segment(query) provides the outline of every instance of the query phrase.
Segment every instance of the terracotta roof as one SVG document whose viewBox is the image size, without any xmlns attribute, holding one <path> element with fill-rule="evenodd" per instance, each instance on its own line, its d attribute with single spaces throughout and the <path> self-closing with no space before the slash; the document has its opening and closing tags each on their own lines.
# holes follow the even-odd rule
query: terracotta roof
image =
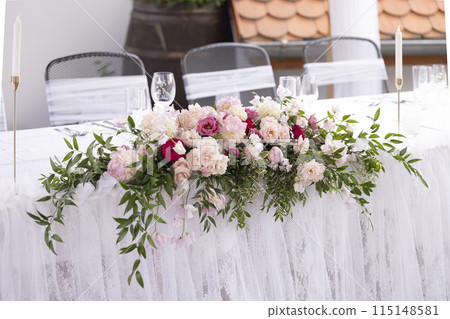
<svg viewBox="0 0 450 319">
<path fill-rule="evenodd" d="M 231 0 L 236 30 L 236 34 L 239 41 L 248 42 L 265 42 L 286 40 L 291 41 L 303 41 L 328 36 L 330 31 L 328 0 Z M 381 39 L 393 39 L 398 25 L 402 26 L 404 39 L 445 38 L 444 0 L 378 0 L 379 25 Z"/>
</svg>

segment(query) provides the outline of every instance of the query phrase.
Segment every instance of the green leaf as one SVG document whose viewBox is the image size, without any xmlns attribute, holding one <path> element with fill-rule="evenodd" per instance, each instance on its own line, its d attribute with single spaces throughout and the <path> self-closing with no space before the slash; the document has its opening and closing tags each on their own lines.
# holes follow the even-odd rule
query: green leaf
<svg viewBox="0 0 450 319">
<path fill-rule="evenodd" d="M 37 202 L 43 202 L 47 201 L 51 199 L 51 196 L 47 196 L 43 197 L 37 200 Z"/>
<path fill-rule="evenodd" d="M 69 141 L 65 138 L 64 139 L 64 140 L 67 146 L 71 149 L 73 149 L 73 148 Z"/>
<path fill-rule="evenodd" d="M 128 228 L 126 227 L 124 228 L 119 232 L 117 241 L 116 242 L 117 245 L 120 241 L 122 241 L 124 237 L 125 237 L 128 232 Z"/>
<path fill-rule="evenodd" d="M 59 236 L 56 234 L 55 233 L 52 237 L 52 239 L 54 239 L 56 241 L 63 243 L 63 241 L 60 236 Z"/>
<path fill-rule="evenodd" d="M 73 136 L 73 145 L 76 150 L 78 150 L 79 149 L 77 140 L 74 134 Z"/>
<path fill-rule="evenodd" d="M 374 121 L 377 121 L 379 119 L 381 110 L 379 107 L 374 116 Z"/>
<path fill-rule="evenodd" d="M 105 142 L 102 137 L 98 135 L 95 133 L 93 133 L 94 137 L 101 145 L 105 145 Z"/>
<path fill-rule="evenodd" d="M 138 259 L 134 262 L 132 270 L 132 273 L 133 275 L 138 268 L 140 264 L 140 260 Z"/>
<path fill-rule="evenodd" d="M 64 162 L 68 160 L 73 156 L 74 152 L 75 151 L 70 151 L 72 152 L 67 153 L 65 157 L 64 157 L 62 161 Z"/>
<path fill-rule="evenodd" d="M 119 206 L 123 205 L 126 201 L 127 202 L 131 195 L 131 192 L 129 191 L 127 191 L 123 196 L 119 204 L 117 205 Z"/>
<path fill-rule="evenodd" d="M 142 276 L 140 272 L 138 270 L 135 275 L 137 281 L 142 288 L 144 288 L 144 284 Z"/>
<path fill-rule="evenodd" d="M 129 115 L 127 121 L 130 128 L 130 129 L 134 129 L 135 127 L 135 123 L 132 117 L 130 116 Z"/>
<path fill-rule="evenodd" d="M 157 199 L 160 205 L 161 205 L 165 208 L 163 209 L 166 209 L 166 205 L 163 197 L 160 191 L 159 193 L 158 191 L 157 195 Z"/>
</svg>

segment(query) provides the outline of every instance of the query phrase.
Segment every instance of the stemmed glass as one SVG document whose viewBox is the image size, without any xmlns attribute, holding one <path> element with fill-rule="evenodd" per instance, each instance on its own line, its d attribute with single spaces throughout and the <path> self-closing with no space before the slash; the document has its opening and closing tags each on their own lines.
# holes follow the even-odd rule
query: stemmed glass
<svg viewBox="0 0 450 319">
<path fill-rule="evenodd" d="M 149 107 L 149 97 L 147 88 L 126 88 L 126 98 L 127 114 L 133 117 L 135 122 L 139 123 L 143 116 L 145 112 Z"/>
<path fill-rule="evenodd" d="M 161 106 L 165 107 L 171 105 L 174 100 L 176 92 L 175 80 L 173 73 L 169 72 L 155 72 L 152 79 L 151 86 L 151 95 L 154 101 L 156 106 Z"/>
<path fill-rule="evenodd" d="M 308 104 L 311 104 L 318 99 L 318 87 L 314 75 L 304 74 L 301 80 L 301 90 L 300 94 L 304 102 Z"/>
<path fill-rule="evenodd" d="M 296 97 L 299 93 L 298 91 L 297 93 L 297 83 L 298 77 L 292 76 L 281 76 L 279 79 L 279 88 L 280 86 L 282 91 L 283 90 L 282 94 L 288 96 Z"/>
</svg>

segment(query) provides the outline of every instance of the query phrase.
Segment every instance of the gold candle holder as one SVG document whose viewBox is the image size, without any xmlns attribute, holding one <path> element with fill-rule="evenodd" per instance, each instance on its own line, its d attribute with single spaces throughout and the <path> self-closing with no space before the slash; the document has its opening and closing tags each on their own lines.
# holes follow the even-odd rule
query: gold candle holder
<svg viewBox="0 0 450 319">
<path fill-rule="evenodd" d="M 16 196 L 18 193 L 17 181 L 16 164 L 16 133 L 17 113 L 17 91 L 20 81 L 20 77 L 18 76 L 13 76 L 12 75 L 11 80 L 13 86 L 14 94 L 14 116 L 13 120 L 14 140 L 14 164 L 13 162 L 14 168 L 14 180 L 15 190 Z"/>
<path fill-rule="evenodd" d="M 398 132 L 400 135 L 400 113 L 401 115 L 400 108 L 401 99 L 400 97 L 401 89 L 403 85 L 403 79 L 401 78 L 397 78 L 395 83 L 396 85 L 398 96 Z"/>
</svg>

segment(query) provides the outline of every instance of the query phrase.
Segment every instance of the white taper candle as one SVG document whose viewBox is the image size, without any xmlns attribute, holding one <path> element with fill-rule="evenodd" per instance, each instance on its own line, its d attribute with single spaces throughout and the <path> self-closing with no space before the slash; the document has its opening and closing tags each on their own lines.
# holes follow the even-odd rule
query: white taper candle
<svg viewBox="0 0 450 319">
<path fill-rule="evenodd" d="M 395 71 L 396 69 L 395 75 L 396 79 L 403 79 L 403 68 L 402 47 L 402 33 L 399 26 L 395 34 Z"/>
<path fill-rule="evenodd" d="M 20 67 L 21 47 L 21 42 L 22 24 L 21 20 L 19 16 L 17 16 L 14 26 L 13 45 L 12 69 L 12 76 L 20 76 Z"/>
</svg>

